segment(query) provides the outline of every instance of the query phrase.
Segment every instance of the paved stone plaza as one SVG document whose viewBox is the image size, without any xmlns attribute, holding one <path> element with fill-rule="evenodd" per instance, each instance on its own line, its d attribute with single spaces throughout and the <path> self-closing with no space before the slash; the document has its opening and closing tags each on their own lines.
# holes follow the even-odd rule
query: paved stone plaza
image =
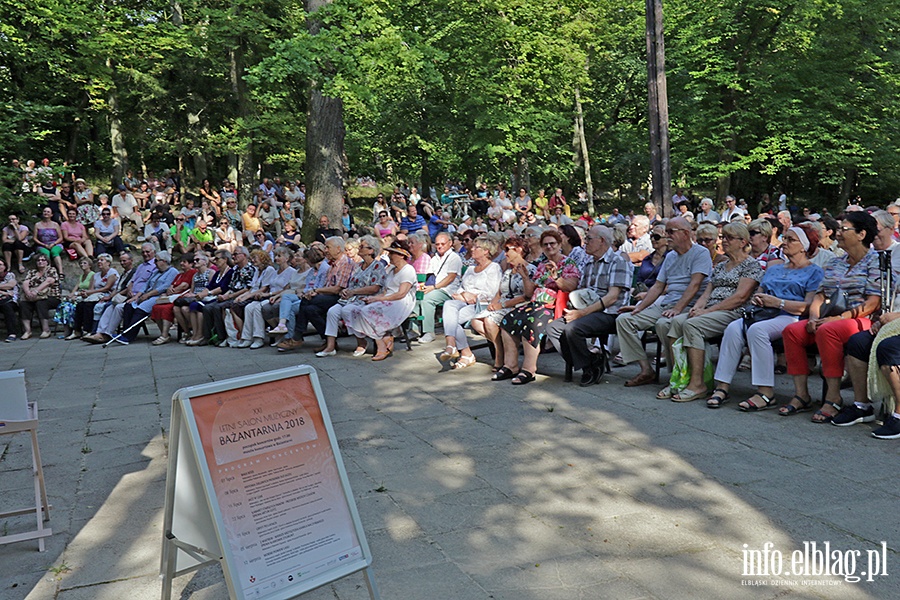
<svg viewBox="0 0 900 600">
<path fill-rule="evenodd" d="M 319 360 L 308 350 L 281 356 L 269 348 L 257 351 L 151 345 L 145 336 L 132 346 L 107 348 L 51 339 L 0 346 L 0 369 L 26 368 L 29 398 L 40 403 L 40 441 L 52 510 L 47 552 L 38 554 L 35 541 L 0 546 L 0 599 L 147 600 L 160 598 L 159 567 L 171 396 L 180 387 L 308 362 L 317 369 L 373 556 L 375 576 L 384 599 L 502 600 L 765 598 L 900 598 L 899 443 L 870 438 L 870 424 L 844 428 L 809 423 L 809 413 L 783 419 L 773 411 L 747 415 L 736 410 L 734 401 L 720 410 L 708 410 L 703 402 L 680 404 L 654 399 L 658 387 L 624 388 L 622 383 L 637 372 L 633 366 L 615 370 L 599 385 L 585 389 L 562 382 L 563 362 L 557 354 L 542 357 L 539 380 L 522 388 L 490 381 L 487 363 L 451 373 L 438 363 L 439 341 L 378 363 L 344 354 Z M 887 575 L 853 584 L 840 577 L 744 577 L 742 552 L 771 542 L 790 566 L 790 554 L 812 540 L 848 556 L 860 549 L 856 573 L 866 570 L 866 553 L 887 542 Z M 3 506 L 26 505 L 33 498 L 26 436 L 0 436 L 0 472 Z M 217 567 L 178 578 L 174 598 L 198 600 L 227 598 L 226 588 Z M 311 600 L 368 598 L 363 577 L 359 573 L 303 596 Z M 21 516 L 0 522 L 3 532 L 25 531 L 34 521 Z M 748 374 L 737 378 L 737 398 L 748 391 Z M 778 397 L 788 398 L 787 377 L 781 377 Z"/>
</svg>

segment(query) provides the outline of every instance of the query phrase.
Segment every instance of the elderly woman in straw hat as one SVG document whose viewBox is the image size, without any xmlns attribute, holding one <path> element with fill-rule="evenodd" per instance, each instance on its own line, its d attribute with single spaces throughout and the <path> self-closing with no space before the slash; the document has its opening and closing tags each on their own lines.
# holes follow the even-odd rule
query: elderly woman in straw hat
<svg viewBox="0 0 900 600">
<path fill-rule="evenodd" d="M 358 338 L 371 338 L 375 340 L 377 351 L 372 361 L 382 361 L 391 355 L 394 341 L 391 331 L 402 323 L 410 314 L 415 302 L 415 289 L 417 278 L 415 270 L 406 260 L 411 256 L 408 242 L 404 240 L 396 240 L 386 249 L 390 262 L 385 277 L 382 293 L 366 297 L 363 304 L 348 304 L 342 312 L 348 331 Z"/>
</svg>

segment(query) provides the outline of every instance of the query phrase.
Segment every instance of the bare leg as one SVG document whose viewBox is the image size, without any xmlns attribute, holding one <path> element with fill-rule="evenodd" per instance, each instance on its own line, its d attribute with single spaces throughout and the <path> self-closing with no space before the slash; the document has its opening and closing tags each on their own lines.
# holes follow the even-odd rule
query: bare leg
<svg viewBox="0 0 900 600">
<path fill-rule="evenodd" d="M 486 318 L 484 321 L 485 336 L 495 346 L 495 366 L 499 368 L 503 366 L 503 348 L 504 346 L 502 337 L 500 334 L 500 329 L 498 324 Z"/>
<path fill-rule="evenodd" d="M 175 320 L 178 324 L 182 331 L 186 334 L 191 330 L 191 326 L 188 320 L 187 316 L 184 311 L 189 309 L 186 307 L 174 307 L 173 311 Z M 167 336 L 168 334 L 168 327 L 162 335 Z"/>
<path fill-rule="evenodd" d="M 900 378 L 900 370 L 897 366 L 889 365 L 879 367 L 885 376 L 891 388 L 894 401 L 894 406 L 893 411 L 898 412 L 900 405 Z"/>
<path fill-rule="evenodd" d="M 805 401 L 810 401 L 810 396 L 808 388 L 808 375 L 794 375 L 793 378 L 795 389 L 795 394 Z"/>
<path fill-rule="evenodd" d="M 519 340 L 518 338 L 514 338 L 505 330 L 501 328 L 501 334 L 504 351 L 504 366 L 515 372 L 518 370 L 518 346 Z"/>
<path fill-rule="evenodd" d="M 705 350 L 696 348 L 688 347 L 687 350 L 688 365 L 690 374 L 690 380 L 687 387 L 688 390 L 694 392 L 705 393 L 707 389 L 703 381 L 703 370 L 705 354 Z"/>
<path fill-rule="evenodd" d="M 60 255 L 54 257 L 53 260 L 56 267 L 61 277 L 63 274 L 63 265 L 62 260 Z"/>
<path fill-rule="evenodd" d="M 867 376 L 868 364 L 852 356 L 847 356 L 846 364 L 849 375 L 853 385 L 854 398 L 855 402 L 868 403 L 869 401 L 867 394 Z"/>
<path fill-rule="evenodd" d="M 532 375 L 536 373 L 538 357 L 540 353 L 540 347 L 533 346 L 529 343 L 523 340 L 522 345 L 523 345 L 524 355 L 522 370 L 530 372 Z"/>
<path fill-rule="evenodd" d="M 160 324 L 161 337 L 168 337 L 173 322 L 163 319 Z"/>
<path fill-rule="evenodd" d="M 202 311 L 196 311 L 192 312 L 189 312 L 188 316 L 190 320 L 193 334 L 192 339 L 199 341 L 203 339 L 203 315 Z"/>
</svg>

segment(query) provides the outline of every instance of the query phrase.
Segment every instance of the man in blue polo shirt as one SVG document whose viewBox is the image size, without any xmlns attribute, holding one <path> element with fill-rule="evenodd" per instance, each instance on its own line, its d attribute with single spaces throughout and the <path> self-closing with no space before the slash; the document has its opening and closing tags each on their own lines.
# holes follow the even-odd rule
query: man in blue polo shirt
<svg viewBox="0 0 900 600">
<path fill-rule="evenodd" d="M 437 234 L 443 231 L 447 231 L 450 221 L 446 219 L 440 206 L 437 206 L 434 213 L 429 220 L 428 227 L 430 238 L 434 241 Z"/>
<path fill-rule="evenodd" d="M 425 220 L 422 216 L 417 214 L 417 210 L 414 204 L 410 204 L 407 210 L 407 216 L 403 218 L 400 223 L 400 229 L 402 233 L 409 234 L 415 233 L 424 228 L 427 224 Z"/>
</svg>

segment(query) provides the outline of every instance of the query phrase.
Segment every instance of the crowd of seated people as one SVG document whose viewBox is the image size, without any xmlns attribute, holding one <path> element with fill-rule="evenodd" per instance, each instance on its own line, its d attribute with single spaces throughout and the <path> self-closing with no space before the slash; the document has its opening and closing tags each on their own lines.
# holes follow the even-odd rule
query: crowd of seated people
<svg viewBox="0 0 900 600">
<path fill-rule="evenodd" d="M 642 215 L 613 213 L 593 216 L 566 201 L 561 189 L 531 197 L 524 187 L 511 197 L 504 189 L 445 190 L 449 199 L 398 187 L 389 198 L 377 197 L 371 221 L 357 222 L 345 209 L 336 228 L 323 215 L 315 242 L 304 246 L 288 202 L 302 203 L 297 185 L 265 180 L 243 212 L 232 189 L 201 184 L 198 209 L 189 200 L 171 210 L 181 192 L 167 182 L 125 181 L 110 202 L 78 182 L 59 186 L 32 228 L 12 213 L 3 229 L 3 258 L 0 262 L 0 302 L 9 341 L 31 338 L 34 324 L 47 339 L 53 320 L 65 328 L 65 339 L 101 343 L 134 341 L 143 322 L 155 321 L 160 331 L 152 343 L 158 347 L 178 338 L 184 345 L 297 351 L 312 334 L 322 341 L 312 349 L 318 358 L 337 357 L 342 330 L 356 339 L 351 355 L 381 361 L 393 355 L 394 338 L 415 309 L 421 320 L 423 345 L 444 336 L 440 357 L 454 372 L 478 364 L 470 339 L 476 333 L 493 346 L 491 381 L 523 386 L 536 380 L 541 354 L 555 349 L 588 387 L 602 380 L 602 355 L 617 344 L 623 364 L 634 366 L 624 385 L 634 387 L 654 384 L 664 363 L 671 378 L 654 395 L 681 403 L 701 399 L 713 410 L 730 403 L 742 358 L 750 370 L 751 393 L 734 404 L 745 413 L 775 409 L 783 417 L 810 411 L 812 422 L 847 426 L 887 417 L 872 435 L 900 439 L 900 375 L 900 312 L 882 300 L 895 291 L 881 281 L 889 273 L 900 281 L 899 206 L 868 210 L 852 205 L 836 217 L 768 211 L 753 219 L 743 203 L 730 195 L 720 208 L 707 198 L 666 220 L 649 204 Z M 140 232 L 142 262 L 136 266 L 123 240 L 123 224 Z M 815 406 L 807 381 L 819 362 L 824 384 L 824 403 Z M 793 382 L 793 397 L 779 400 L 775 394 L 779 362 Z M 654 369 L 644 333 L 655 332 L 663 357 Z M 61 262 L 67 255 L 78 261 L 79 275 L 66 283 Z M 853 384 L 853 400 L 841 398 L 841 381 L 847 375 Z M 34 267 L 22 265 L 34 253 Z"/>
</svg>

